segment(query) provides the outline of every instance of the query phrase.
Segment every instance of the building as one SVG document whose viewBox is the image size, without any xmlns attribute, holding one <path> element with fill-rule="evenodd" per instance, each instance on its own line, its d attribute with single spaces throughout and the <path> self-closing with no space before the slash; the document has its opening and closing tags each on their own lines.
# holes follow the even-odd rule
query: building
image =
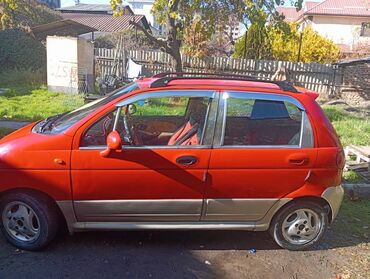
<svg viewBox="0 0 370 279">
<path fill-rule="evenodd" d="M 155 30 L 152 30 L 156 32 L 159 34 L 163 34 L 164 30 L 164 26 L 162 26 L 157 22 L 155 17 L 151 12 L 155 0 L 127 0 L 124 2 L 128 3 L 135 14 L 145 15 L 146 18 L 149 24 Z"/>
<path fill-rule="evenodd" d="M 61 0 L 37 0 L 41 3 L 42 3 L 46 4 L 49 8 L 53 9 L 60 8 L 61 6 Z"/>
<path fill-rule="evenodd" d="M 285 16 L 285 20 L 289 22 L 296 22 L 302 29 L 310 25 L 315 31 L 331 40 L 341 48 L 342 52 L 354 52 L 364 48 L 370 48 L 370 0 L 326 0 L 322 2 L 305 2 L 304 7 L 298 12 L 295 7 L 278 7 L 277 11 Z"/>
<path fill-rule="evenodd" d="M 150 27 L 144 15 L 136 15 L 128 5 L 123 6 L 124 10 L 124 15 L 117 17 L 113 17 L 113 11 L 110 5 L 90 4 L 79 4 L 74 6 L 66 7 L 58 9 L 61 13 L 63 20 L 71 20 L 85 26 L 95 29 L 96 31 L 90 34 L 82 35 L 85 39 L 94 39 L 95 37 L 103 35 L 133 28 L 131 21 L 138 23 L 144 28 L 149 29 Z"/>
<path fill-rule="evenodd" d="M 95 29 L 98 30 L 93 33 L 95 37 L 90 37 L 88 39 L 93 39 L 98 36 L 130 29 L 135 27 L 130 23 L 131 21 L 135 22 L 139 24 L 144 28 L 149 29 L 150 27 L 144 15 L 125 15 L 117 17 L 107 14 L 91 14 L 67 13 L 63 13 L 62 16 L 64 20 L 70 20 Z"/>
<path fill-rule="evenodd" d="M 105 4 L 86 4 L 80 3 L 75 5 L 56 9 L 57 10 L 61 12 L 62 14 L 66 13 L 87 14 L 94 14 L 109 15 L 113 15 L 113 11 L 111 5 Z M 127 15 L 134 15 L 134 13 L 132 9 L 131 9 L 129 5 L 124 5 L 120 8 L 124 9 L 124 14 Z"/>
</svg>

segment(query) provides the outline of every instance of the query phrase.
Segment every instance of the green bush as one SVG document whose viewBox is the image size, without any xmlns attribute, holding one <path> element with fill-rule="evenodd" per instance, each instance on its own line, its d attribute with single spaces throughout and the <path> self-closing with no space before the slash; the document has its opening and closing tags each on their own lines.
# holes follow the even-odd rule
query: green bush
<svg viewBox="0 0 370 279">
<path fill-rule="evenodd" d="M 6 71 L 13 69 L 26 69 L 35 70 L 44 69 L 46 66 L 46 49 L 44 45 L 40 42 L 36 40 L 23 31 L 16 29 L 7 29 L 9 30 L 0 31 L 0 73 Z"/>
</svg>

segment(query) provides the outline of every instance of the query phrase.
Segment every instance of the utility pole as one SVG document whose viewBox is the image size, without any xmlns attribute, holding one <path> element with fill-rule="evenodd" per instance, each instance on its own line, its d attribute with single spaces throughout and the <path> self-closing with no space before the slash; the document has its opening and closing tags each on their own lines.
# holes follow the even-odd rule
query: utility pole
<svg viewBox="0 0 370 279">
<path fill-rule="evenodd" d="M 300 62 L 301 55 L 301 51 L 303 38 L 303 31 L 301 31 L 300 34 L 299 42 L 299 46 L 298 53 L 297 62 Z"/>
</svg>

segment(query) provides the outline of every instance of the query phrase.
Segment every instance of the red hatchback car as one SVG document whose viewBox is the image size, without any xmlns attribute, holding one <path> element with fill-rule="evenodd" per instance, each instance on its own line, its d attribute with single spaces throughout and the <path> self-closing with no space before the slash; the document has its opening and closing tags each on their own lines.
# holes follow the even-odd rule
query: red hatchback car
<svg viewBox="0 0 370 279">
<path fill-rule="evenodd" d="M 320 240 L 329 224 L 336 217 L 343 198 L 341 179 L 344 157 L 341 145 L 334 129 L 315 100 L 318 94 L 283 82 L 256 80 L 247 77 L 223 75 L 164 74 L 136 81 L 106 97 L 71 112 L 55 116 L 27 126 L 0 140 L 0 227 L 7 240 L 17 247 L 27 250 L 37 250 L 48 244 L 54 237 L 64 220 L 71 233 L 89 230 L 140 230 L 144 229 L 179 230 L 203 229 L 269 231 L 279 246 L 292 250 L 307 249 Z"/>
</svg>

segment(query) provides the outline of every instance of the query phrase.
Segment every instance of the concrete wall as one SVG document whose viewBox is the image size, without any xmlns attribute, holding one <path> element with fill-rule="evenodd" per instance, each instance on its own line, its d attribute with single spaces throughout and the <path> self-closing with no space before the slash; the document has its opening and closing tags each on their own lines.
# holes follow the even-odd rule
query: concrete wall
<svg viewBox="0 0 370 279">
<path fill-rule="evenodd" d="M 72 37 L 47 36 L 47 72 L 48 88 L 52 91 L 69 93 L 88 92 L 92 92 L 94 89 L 94 49 L 92 43 Z"/>
</svg>

